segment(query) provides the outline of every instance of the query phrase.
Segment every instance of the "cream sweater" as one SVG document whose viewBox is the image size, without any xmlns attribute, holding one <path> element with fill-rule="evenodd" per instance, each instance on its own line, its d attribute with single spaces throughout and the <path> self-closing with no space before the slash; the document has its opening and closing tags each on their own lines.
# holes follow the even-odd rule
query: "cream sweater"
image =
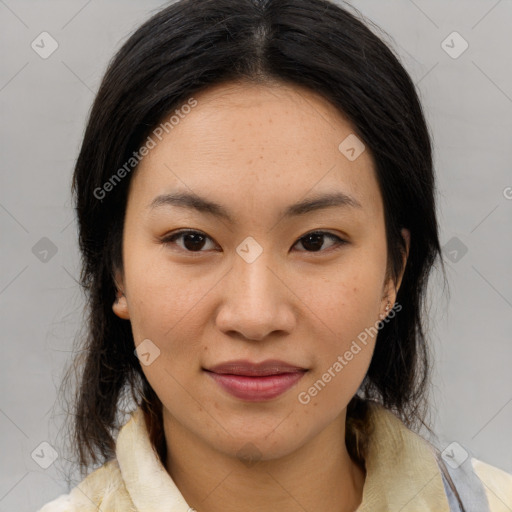
<svg viewBox="0 0 512 512">
<path fill-rule="evenodd" d="M 188 512 L 192 511 L 153 449 L 146 428 L 142 411 L 138 408 L 120 431 L 116 443 L 116 459 L 109 461 L 91 473 L 68 494 L 63 495 L 42 507 L 38 512 Z M 376 403 L 372 403 L 370 416 L 374 429 L 366 461 L 366 478 L 363 489 L 363 499 L 356 512 L 450 512 L 450 507 L 443 483 L 443 479 L 431 445 L 421 437 L 407 428 L 395 415 Z M 466 460 L 466 470 L 476 475 L 480 481 L 488 502 L 488 510 L 492 512 L 512 512 L 512 475 L 471 457 Z M 480 506 L 475 506 L 467 512 L 484 512 Z"/>
</svg>

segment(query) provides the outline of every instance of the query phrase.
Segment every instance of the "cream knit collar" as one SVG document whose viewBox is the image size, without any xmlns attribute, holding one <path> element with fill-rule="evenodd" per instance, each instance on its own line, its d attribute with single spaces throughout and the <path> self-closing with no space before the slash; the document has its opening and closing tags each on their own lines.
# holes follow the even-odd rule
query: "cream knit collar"
<svg viewBox="0 0 512 512">
<path fill-rule="evenodd" d="M 367 474 L 363 490 L 363 500 L 356 512 L 387 512 L 391 511 L 410 512 L 449 512 L 450 508 L 445 492 L 441 474 L 432 447 L 420 436 L 407 428 L 399 418 L 379 404 L 372 402 L 370 406 L 370 420 L 373 424 L 374 431 L 369 443 L 368 454 L 365 462 Z"/>
</svg>

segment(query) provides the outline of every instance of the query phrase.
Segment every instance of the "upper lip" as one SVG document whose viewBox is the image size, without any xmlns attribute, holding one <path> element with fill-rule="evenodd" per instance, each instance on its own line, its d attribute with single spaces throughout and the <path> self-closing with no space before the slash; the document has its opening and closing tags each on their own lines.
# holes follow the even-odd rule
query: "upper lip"
<svg viewBox="0 0 512 512">
<path fill-rule="evenodd" d="M 306 371 L 307 369 L 278 360 L 272 359 L 274 360 L 266 360 L 258 363 L 245 360 L 235 360 L 222 363 L 205 369 L 218 374 L 226 374 L 248 376 L 261 376 L 276 375 L 286 373 L 290 373 L 302 371 Z"/>
</svg>

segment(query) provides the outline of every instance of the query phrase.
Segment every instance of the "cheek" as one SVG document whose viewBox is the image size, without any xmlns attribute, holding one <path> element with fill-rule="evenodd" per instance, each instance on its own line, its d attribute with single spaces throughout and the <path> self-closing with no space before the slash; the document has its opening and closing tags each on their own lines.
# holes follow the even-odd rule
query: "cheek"
<svg viewBox="0 0 512 512">
<path fill-rule="evenodd" d="M 167 258 L 163 248 L 134 250 L 125 259 L 125 276 L 128 295 L 130 317 L 134 338 L 137 343 L 147 338 L 154 341 L 163 351 L 169 351 L 178 356 L 185 350 L 197 349 L 195 340 L 199 340 L 198 331 L 201 325 L 202 311 L 206 302 L 204 298 L 206 292 L 215 284 L 213 278 L 191 279 L 185 268 L 179 268 Z M 187 343 L 183 343 L 182 339 L 187 339 Z"/>
<path fill-rule="evenodd" d="M 200 357 L 202 334 L 206 312 L 205 291 L 209 289 L 205 279 L 191 280 L 185 271 L 172 264 L 162 250 L 147 249 L 134 252 L 125 260 L 125 278 L 128 292 L 130 320 L 136 346 L 148 339 L 158 348 L 154 349 L 158 355 L 149 365 L 140 364 L 142 369 L 151 386 L 165 403 L 173 402 L 179 407 L 187 403 L 187 394 L 182 387 L 194 371 L 200 372 Z"/>
<path fill-rule="evenodd" d="M 339 405 L 348 403 L 357 391 L 365 376 L 371 361 L 375 344 L 377 331 L 375 327 L 378 316 L 380 289 L 378 275 L 363 271 L 354 272 L 352 268 L 347 277 L 341 272 L 338 280 L 332 279 L 315 298 L 311 299 L 318 316 L 315 347 L 316 361 L 314 370 L 298 391 L 301 403 L 307 403 L 319 409 L 332 420 L 339 412 Z"/>
<path fill-rule="evenodd" d="M 301 297 L 305 297 L 305 302 L 326 330 L 331 332 L 332 336 L 345 340 L 352 336 L 356 336 L 363 329 L 377 320 L 380 308 L 385 267 L 372 255 L 365 256 L 354 253 L 351 257 L 346 259 L 336 268 L 330 267 L 325 276 L 310 275 L 306 280 L 302 279 L 300 290 Z"/>
<path fill-rule="evenodd" d="M 356 392 L 366 373 L 371 360 L 378 331 L 376 328 L 379 317 L 385 266 L 377 256 L 377 252 L 368 251 L 365 255 L 361 253 L 346 259 L 337 271 L 330 273 L 329 278 L 316 281 L 316 292 L 308 301 L 317 318 L 316 349 L 317 359 L 314 373 L 307 384 L 314 387 L 312 394 L 321 389 L 322 398 L 318 392 L 318 403 L 322 402 L 326 405 L 336 403 L 344 396 L 347 401 Z"/>
</svg>

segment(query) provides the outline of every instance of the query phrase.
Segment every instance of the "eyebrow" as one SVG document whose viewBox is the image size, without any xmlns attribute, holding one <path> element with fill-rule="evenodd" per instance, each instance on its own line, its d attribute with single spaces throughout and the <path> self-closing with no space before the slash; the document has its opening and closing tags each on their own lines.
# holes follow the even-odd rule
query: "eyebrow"
<svg viewBox="0 0 512 512">
<path fill-rule="evenodd" d="M 231 223 L 235 223 L 234 216 L 223 206 L 219 204 L 193 193 L 185 192 L 176 192 L 157 196 L 147 207 L 152 210 L 166 206 L 175 206 L 192 209 L 220 218 L 224 219 Z M 281 213 L 280 217 L 287 218 L 303 215 L 311 212 L 334 207 L 355 208 L 362 209 L 362 205 L 358 200 L 351 196 L 342 192 L 334 192 L 315 196 L 301 201 L 289 206 Z"/>
</svg>

